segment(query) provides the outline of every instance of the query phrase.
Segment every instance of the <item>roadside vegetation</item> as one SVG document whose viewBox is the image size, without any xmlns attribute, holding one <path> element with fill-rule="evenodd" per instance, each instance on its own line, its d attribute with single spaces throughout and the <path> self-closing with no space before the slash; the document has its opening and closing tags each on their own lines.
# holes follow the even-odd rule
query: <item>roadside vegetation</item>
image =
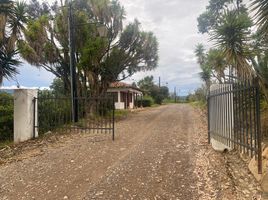
<svg viewBox="0 0 268 200">
<path fill-rule="evenodd" d="M 200 76 L 204 83 L 205 88 L 201 88 L 198 90 L 205 90 L 207 96 L 210 85 L 214 83 L 227 83 L 233 80 L 246 80 L 250 81 L 257 80 L 261 90 L 261 103 L 263 131 L 265 134 L 268 130 L 266 124 L 268 113 L 267 104 L 268 98 L 268 37 L 268 15 L 267 11 L 268 7 L 268 1 L 258 0 L 245 1 L 243 0 L 210 0 L 204 12 L 197 18 L 199 33 L 209 35 L 209 40 L 207 44 L 196 44 L 195 54 L 201 69 Z M 200 104 L 205 103 L 204 98 L 200 98 L 200 92 L 196 91 L 190 98 L 195 98 Z"/>
<path fill-rule="evenodd" d="M 186 102 L 190 103 L 192 106 L 197 107 L 203 109 L 205 109 L 207 105 L 206 87 L 204 86 L 200 88 L 199 88 L 194 91 L 194 93 L 190 94 L 186 97 Z"/>
<path fill-rule="evenodd" d="M 105 93 L 111 82 L 121 81 L 140 71 L 147 71 L 155 69 L 158 63 L 158 42 L 153 32 L 148 31 L 143 31 L 141 24 L 136 18 L 133 22 L 124 23 L 126 15 L 123 5 L 117 0 L 74 0 L 69 5 L 68 1 L 55 1 L 50 4 L 46 2 L 41 3 L 37 0 L 32 0 L 28 2 L 24 2 L 9 0 L 2 0 L 0 3 L 0 62 L 1 66 L 0 75 L 0 84 L 6 79 L 14 79 L 19 72 L 20 57 L 32 65 L 46 70 L 53 74 L 64 83 L 64 91 L 70 93 L 71 88 L 70 77 L 70 67 L 69 63 L 70 59 L 68 31 L 69 33 L 68 20 L 69 8 L 72 7 L 73 28 L 75 32 L 73 40 L 75 44 L 74 53 L 74 58 L 77 70 L 77 84 L 79 96 L 91 95 L 98 96 Z"/>
<path fill-rule="evenodd" d="M 145 96 L 144 95 L 143 101 L 144 107 L 152 106 L 153 104 L 157 104 L 161 105 L 163 102 L 163 100 L 169 98 L 169 91 L 168 87 L 164 86 L 161 86 L 154 84 L 154 77 L 152 76 L 146 76 L 146 77 L 139 81 L 138 84 L 139 87 L 143 92 Z"/>
<path fill-rule="evenodd" d="M 0 144 L 1 142 L 2 141 L 12 141 L 13 139 L 13 111 L 14 109 L 13 96 L 7 93 L 0 93 L 0 116 L 2 116 L 0 119 Z"/>
</svg>

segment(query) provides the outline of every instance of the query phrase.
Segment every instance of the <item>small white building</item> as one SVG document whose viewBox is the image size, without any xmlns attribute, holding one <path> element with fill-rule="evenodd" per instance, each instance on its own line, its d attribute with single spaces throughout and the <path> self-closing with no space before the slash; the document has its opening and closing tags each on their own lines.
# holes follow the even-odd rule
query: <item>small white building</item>
<svg viewBox="0 0 268 200">
<path fill-rule="evenodd" d="M 142 99 L 143 94 L 141 90 L 140 89 L 129 84 L 128 84 L 121 82 L 115 82 L 111 84 L 107 92 L 113 94 L 115 98 L 115 108 L 118 109 L 133 109 L 138 107 L 138 105 L 135 105 L 136 100 L 141 99 Z"/>
</svg>

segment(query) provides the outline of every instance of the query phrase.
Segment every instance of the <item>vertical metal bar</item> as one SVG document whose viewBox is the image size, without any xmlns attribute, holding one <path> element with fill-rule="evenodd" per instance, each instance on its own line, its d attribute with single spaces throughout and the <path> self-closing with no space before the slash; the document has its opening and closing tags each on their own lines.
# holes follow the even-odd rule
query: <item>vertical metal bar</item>
<svg viewBox="0 0 268 200">
<path fill-rule="evenodd" d="M 234 147 L 237 148 L 238 137 L 237 134 L 236 130 L 237 118 L 236 120 L 237 116 L 237 99 L 236 101 L 237 95 L 235 91 L 236 87 L 236 86 L 234 82 L 233 81 L 230 87 L 230 88 L 232 91 L 230 97 L 232 113 L 232 119 L 231 117 L 232 123 L 232 132 L 234 139 L 235 137 L 235 142 Z"/>
<path fill-rule="evenodd" d="M 112 126 L 112 139 L 114 142 L 115 136 L 115 101 L 113 96 L 113 108 L 112 123 L 113 123 Z"/>
<path fill-rule="evenodd" d="M 243 121 L 243 114 L 242 110 L 243 110 L 242 98 L 242 94 L 243 90 L 241 89 L 242 87 L 241 83 L 239 83 L 239 90 L 240 88 L 239 95 L 239 125 L 240 137 L 240 141 L 239 141 L 242 145 L 243 143 L 243 123 L 242 125 Z M 243 149 L 243 148 L 240 144 L 240 150 L 242 153 Z"/>
<path fill-rule="evenodd" d="M 208 92 L 207 103 L 207 112 L 208 126 L 208 144 L 210 144 L 210 88 Z"/>
<path fill-rule="evenodd" d="M 224 128 L 224 103 L 223 105 L 224 101 L 223 102 L 224 95 L 222 94 L 220 96 L 221 105 L 220 103 L 221 107 L 220 105 L 221 111 L 221 129 L 222 143 L 225 144 L 226 144 L 225 138 L 223 137 L 225 137 Z M 221 85 L 220 89 L 220 93 L 224 93 L 223 92 L 223 85 Z"/>
<path fill-rule="evenodd" d="M 34 97 L 33 100 L 33 138 L 37 137 L 36 136 L 36 97 Z"/>
<path fill-rule="evenodd" d="M 245 102 L 245 86 L 243 81 L 242 84 L 242 139 L 243 149 L 243 153 L 245 153 L 245 146 L 243 145 L 247 144 L 245 142 L 245 123 L 244 125 L 245 119 L 245 106 L 244 108 Z"/>
<path fill-rule="evenodd" d="M 227 144 L 225 142 L 224 135 L 223 124 L 224 114 L 223 110 L 224 112 L 223 101 L 223 94 L 221 94 L 220 96 L 219 94 L 220 104 L 220 123 L 221 135 L 221 139 L 223 144 Z M 223 91 L 223 88 L 221 84 L 220 86 L 220 93 L 224 92 Z"/>
<path fill-rule="evenodd" d="M 231 145 L 233 145 L 230 147 L 234 148 L 235 146 L 235 142 L 236 140 L 234 132 L 234 125 L 233 121 L 234 111 L 234 95 L 232 90 L 234 89 L 232 88 L 233 86 L 231 82 L 230 85 L 228 87 L 229 94 L 228 99 L 229 104 L 228 108 L 229 116 L 229 126 L 228 128 L 230 132 L 230 136 L 232 139 Z"/>
<path fill-rule="evenodd" d="M 114 98 L 115 98 L 115 94 L 113 95 L 108 98 L 109 108 L 108 122 L 109 126 L 108 124 L 109 130 L 108 134 L 109 132 L 110 134 L 112 127 L 111 122 L 112 124 L 112 118 L 111 120 L 112 116 L 112 109 L 114 105 L 112 105 L 113 101 L 112 103 L 111 97 Z M 112 107 L 110 109 L 110 103 Z"/>
<path fill-rule="evenodd" d="M 214 134 L 215 132 L 214 139 L 215 139 L 219 136 L 215 134 L 218 134 L 218 98 L 219 97 L 215 96 L 214 96 L 215 105 L 214 106 L 214 111 L 215 119 L 213 120 L 214 122 Z M 215 89 L 214 92 L 215 95 L 217 94 L 217 89 Z"/>
<path fill-rule="evenodd" d="M 225 93 L 226 91 L 225 98 L 225 127 L 226 135 L 228 139 L 228 143 L 227 143 L 230 148 L 231 142 L 231 137 L 229 129 L 228 130 L 229 119 L 228 110 L 229 112 L 228 108 L 229 110 L 229 99 L 228 86 L 229 85 L 225 84 Z"/>
<path fill-rule="evenodd" d="M 224 134 L 223 129 L 223 104 L 222 104 L 223 102 L 222 97 L 223 99 L 223 95 L 221 93 L 223 92 L 223 88 L 221 84 L 219 90 L 220 95 L 219 93 L 219 106 L 220 110 L 219 114 L 220 120 L 220 136 L 221 136 L 220 138 L 222 143 L 225 144 Z"/>
<path fill-rule="evenodd" d="M 253 143 L 252 128 L 253 125 L 252 120 L 252 86 L 253 85 L 249 84 L 249 95 L 250 93 L 249 97 L 250 105 L 249 103 L 250 120 L 249 118 L 250 124 L 250 155 L 252 159 L 253 156 L 253 151 L 252 153 Z"/>
<path fill-rule="evenodd" d="M 69 130 L 70 134 L 73 130 L 72 129 L 73 124 L 72 115 L 72 99 L 68 99 L 71 101 L 68 101 L 69 105 L 69 109 L 70 107 L 69 112 L 69 117 L 70 123 Z"/>
<path fill-rule="evenodd" d="M 103 128 L 104 133 L 108 132 L 106 130 L 106 114 L 107 110 L 106 101 L 106 97 L 107 96 L 103 97 L 103 106 L 104 110 L 103 115 L 103 124 L 104 130 Z"/>
<path fill-rule="evenodd" d="M 256 103 L 257 119 L 257 132 L 258 136 L 257 134 L 258 144 L 258 173 L 261 174 L 262 174 L 262 138 L 261 134 L 260 117 L 260 94 L 258 85 L 257 84 L 259 83 L 256 83 Z"/>
<path fill-rule="evenodd" d="M 245 137 L 246 141 L 246 147 L 247 145 L 246 151 L 248 155 L 249 153 L 249 141 L 248 143 L 249 136 L 248 138 L 249 134 L 249 133 L 248 129 L 249 131 L 248 123 L 249 125 L 248 120 L 248 104 L 247 106 L 248 100 L 248 90 L 249 92 L 248 88 L 248 84 L 246 80 L 245 82 L 245 110 L 244 108 L 245 112 L 245 116 L 246 120 L 245 119 L 246 124 L 245 127 L 246 125 L 246 130 L 245 135 L 246 133 L 246 139 Z"/>
<path fill-rule="evenodd" d="M 227 99 L 228 95 L 227 97 L 228 94 L 226 93 L 227 89 L 226 91 L 226 86 L 224 83 L 224 91 L 225 93 L 223 97 L 224 111 L 224 127 L 225 137 L 227 138 L 226 141 L 227 146 L 229 146 L 230 140 L 229 135 L 227 129 L 227 112 L 228 98 Z"/>
<path fill-rule="evenodd" d="M 99 100 L 100 104 L 101 109 L 100 107 L 101 110 L 100 111 L 100 122 L 99 129 L 100 127 L 100 132 L 103 133 L 103 102 L 102 97 L 101 96 Z"/>
<path fill-rule="evenodd" d="M 60 111 L 58 115 L 58 131 L 61 131 L 63 122 L 62 117 L 62 109 L 60 109 Z M 64 101 L 64 99 L 58 99 L 57 104 L 57 106 L 62 105 L 62 104 Z"/>
<path fill-rule="evenodd" d="M 210 104 L 211 106 L 210 111 L 210 141 L 212 137 L 213 139 L 214 135 L 213 137 L 215 126 L 214 117 L 215 117 L 214 113 L 215 107 L 215 99 L 213 95 L 212 97 L 210 97 L 211 104 Z M 215 94 L 214 93 L 214 91 L 211 91 L 211 95 Z M 213 119 L 211 116 L 214 116 Z"/>
<path fill-rule="evenodd" d="M 216 138 L 218 138 L 219 132 L 219 98 L 220 97 L 216 96 L 216 109 L 215 107 L 216 116 L 215 123 L 216 123 L 215 130 L 216 135 L 217 133 Z M 218 94 L 218 89 L 217 90 L 216 88 L 215 93 Z"/>
<path fill-rule="evenodd" d="M 103 127 L 104 123 L 103 119 L 103 115 L 104 109 L 103 111 L 104 107 L 103 103 L 104 103 L 102 98 L 104 97 L 100 97 L 100 101 L 99 99 L 100 102 L 101 110 L 100 114 L 101 116 L 100 120 L 101 118 L 100 126 L 99 127 L 102 134 L 103 132 Z"/>
<path fill-rule="evenodd" d="M 254 121 L 253 119 L 254 125 L 253 124 L 254 134 L 254 152 L 255 160 L 257 160 L 257 151 L 258 153 L 257 148 L 257 119 L 256 114 L 257 116 L 256 107 L 256 100 L 257 102 L 256 98 L 257 100 L 256 95 L 256 88 L 254 84 L 253 91 L 253 115 Z"/>
<path fill-rule="evenodd" d="M 98 99 L 97 101 L 96 97 L 94 97 L 94 101 L 96 104 L 96 108 L 95 112 L 97 112 L 93 114 L 97 116 L 94 117 L 95 121 L 94 119 L 94 133 L 97 133 L 98 129 L 97 131 L 96 126 L 98 126 L 98 119 L 99 121 L 98 116 L 99 118 L 98 113 Z"/>
</svg>

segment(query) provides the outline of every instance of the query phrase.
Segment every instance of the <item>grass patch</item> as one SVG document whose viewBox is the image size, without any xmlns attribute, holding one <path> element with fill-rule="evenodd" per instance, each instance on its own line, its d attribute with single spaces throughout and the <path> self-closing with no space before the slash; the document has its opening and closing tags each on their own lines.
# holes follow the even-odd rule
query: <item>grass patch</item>
<svg viewBox="0 0 268 200">
<path fill-rule="evenodd" d="M 115 110 L 115 119 L 117 120 L 126 118 L 129 114 L 131 112 L 128 110 Z"/>
<path fill-rule="evenodd" d="M 175 100 L 173 99 L 164 99 L 163 102 L 163 104 L 174 104 L 175 102 Z"/>
<path fill-rule="evenodd" d="M 6 146 L 10 146 L 15 143 L 12 142 L 14 141 L 7 140 L 5 141 L 0 141 L 0 149 L 2 149 L 6 147 Z"/>
<path fill-rule="evenodd" d="M 190 106 L 191 104 L 192 106 L 197 108 L 206 109 L 206 103 L 201 101 L 193 101 L 195 102 L 190 102 Z"/>
<path fill-rule="evenodd" d="M 162 106 L 159 104 L 153 104 L 149 107 L 153 107 L 151 108 Z"/>
</svg>

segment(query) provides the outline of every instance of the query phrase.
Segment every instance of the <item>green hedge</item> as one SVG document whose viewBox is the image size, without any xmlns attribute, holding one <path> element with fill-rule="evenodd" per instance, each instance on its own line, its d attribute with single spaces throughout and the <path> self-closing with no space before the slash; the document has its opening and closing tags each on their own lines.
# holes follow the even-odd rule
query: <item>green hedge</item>
<svg viewBox="0 0 268 200">
<path fill-rule="evenodd" d="M 5 141 L 9 140 L 12 141 L 13 139 L 13 127 L 14 129 L 13 121 L 14 105 L 13 96 L 7 93 L 0 93 L 0 141 Z"/>
<path fill-rule="evenodd" d="M 148 96 L 144 96 L 143 99 L 138 99 L 136 103 L 136 105 L 141 106 L 142 104 L 142 107 L 151 107 L 154 103 L 154 99 L 153 101 L 152 97 Z"/>
</svg>

